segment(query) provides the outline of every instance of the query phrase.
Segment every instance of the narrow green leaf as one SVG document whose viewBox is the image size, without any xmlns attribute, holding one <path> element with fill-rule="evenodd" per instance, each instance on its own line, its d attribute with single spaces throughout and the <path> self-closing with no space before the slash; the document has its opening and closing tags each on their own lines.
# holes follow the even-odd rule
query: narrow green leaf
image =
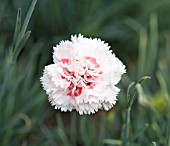
<svg viewBox="0 0 170 146">
<path fill-rule="evenodd" d="M 130 97 L 127 107 L 127 109 L 131 108 L 132 105 L 136 97 L 136 90 L 133 95 Z"/>
<path fill-rule="evenodd" d="M 6 121 L 8 121 L 12 115 L 14 111 L 15 105 L 15 101 L 16 103 L 15 98 L 14 96 L 10 98 L 9 101 L 5 104 L 7 104 L 4 112 L 6 114 L 4 116 L 6 117 L 4 117 Z"/>
<path fill-rule="evenodd" d="M 139 32 L 140 28 L 143 28 L 143 26 L 137 21 L 136 20 L 129 17 L 128 16 L 125 20 L 125 24 L 133 29 L 134 31 Z"/>
<path fill-rule="evenodd" d="M 129 102 L 129 98 L 131 94 L 130 95 L 130 91 L 134 86 L 135 88 L 135 82 L 134 82 L 130 83 L 130 85 L 128 86 L 127 93 L 127 99 Z"/>
<path fill-rule="evenodd" d="M 148 71 L 147 73 L 152 75 L 154 73 L 155 65 L 157 64 L 156 61 L 157 63 L 158 47 L 159 38 L 158 33 L 158 24 L 157 15 L 156 13 L 152 13 L 150 17 L 150 39 L 148 53 L 148 59 L 147 61 L 148 65 L 147 67 Z"/>
<path fill-rule="evenodd" d="M 141 85 L 142 84 L 137 84 L 136 86 L 138 93 L 139 97 L 138 100 L 141 105 L 150 109 L 154 111 L 155 111 L 155 109 L 153 105 L 152 103 L 151 105 L 151 98 L 150 100 L 149 95 L 145 94 Z"/>
<path fill-rule="evenodd" d="M 60 128 L 64 129 L 63 121 L 60 113 L 59 112 L 56 116 L 57 124 Z"/>
<path fill-rule="evenodd" d="M 99 130 L 98 143 L 97 145 L 99 146 L 103 146 L 102 142 L 105 137 L 107 129 L 106 131 L 106 124 L 107 124 L 106 120 L 104 116 L 101 116 L 100 123 L 99 121 L 100 126 L 99 124 Z"/>
<path fill-rule="evenodd" d="M 129 136 L 130 138 L 129 134 L 130 135 L 129 131 L 130 129 L 130 121 L 131 107 L 136 98 L 138 86 L 139 85 L 145 80 L 151 77 L 145 76 L 139 80 L 137 84 L 136 85 L 133 81 L 129 86 L 127 91 L 127 95 L 128 97 L 126 98 L 129 98 L 127 105 L 126 114 L 125 123 L 125 127 L 122 134 L 122 138 L 123 144 L 124 146 L 128 146 L 130 145 L 130 141 Z M 132 87 L 134 87 L 132 94 L 128 94 L 131 92 L 129 92 Z"/>
<path fill-rule="evenodd" d="M 148 36 L 147 31 L 139 22 L 134 19 L 128 17 L 128 18 L 125 19 L 125 24 L 126 24 L 134 30 L 139 36 L 139 53 L 138 57 L 139 55 L 138 64 L 138 75 L 139 77 L 144 75 L 146 72 L 145 66 L 147 62 L 147 50 Z"/>
<path fill-rule="evenodd" d="M 141 78 L 137 83 L 136 85 L 133 81 L 129 86 L 127 92 L 128 105 L 127 108 L 131 108 L 132 105 L 134 101 L 136 96 L 136 92 L 137 86 L 138 84 L 142 84 L 143 81 L 151 78 L 149 76 L 145 76 Z M 130 94 L 129 90 L 130 92 L 130 90 L 134 85 L 135 87 L 132 93 Z"/>
<path fill-rule="evenodd" d="M 141 26 L 140 28 L 139 35 L 139 52 L 138 67 L 138 76 L 140 77 L 147 73 L 145 67 L 145 66 L 147 62 L 147 58 L 148 60 L 147 55 L 147 49 L 148 37 L 147 30 Z"/>
<path fill-rule="evenodd" d="M 94 135 L 91 133 L 89 133 L 88 129 L 89 131 L 88 127 L 89 128 L 87 125 L 87 116 L 82 116 L 80 120 L 80 126 L 79 124 L 80 128 L 80 135 L 82 140 L 85 146 L 86 145 L 91 145 L 91 137 L 92 139 Z M 93 124 L 90 124 L 91 128 L 93 128 L 92 125 Z"/>
<path fill-rule="evenodd" d="M 71 138 L 72 146 L 76 146 L 76 142 L 77 128 L 77 122 L 76 121 L 77 117 L 76 114 L 78 113 L 72 112 L 71 117 L 70 126 L 71 128 L 70 129 L 71 137 L 70 135 Z"/>
<path fill-rule="evenodd" d="M 129 136 L 130 132 L 129 134 L 130 126 L 130 117 L 131 111 L 131 107 L 129 107 L 128 109 L 127 107 L 126 114 L 126 120 L 125 129 L 125 133 L 124 137 L 125 135 L 123 142 L 123 144 L 127 143 L 127 146 L 129 144 L 130 140 L 129 141 Z"/>
<path fill-rule="evenodd" d="M 23 38 L 16 44 L 16 46 L 14 54 L 13 62 L 15 63 L 18 56 L 22 49 L 29 37 L 31 33 L 31 31 L 27 31 Z"/>
<path fill-rule="evenodd" d="M 152 144 L 152 146 L 157 146 L 156 142 L 153 141 Z"/>
<path fill-rule="evenodd" d="M 5 76 L 3 78 L 3 82 L 1 83 L 0 90 L 0 97 L 3 97 L 6 91 L 8 85 L 9 77 L 10 76 L 13 69 L 13 66 L 12 66 L 8 64 L 6 67 L 5 72 Z"/>
<path fill-rule="evenodd" d="M 44 125 L 40 127 L 41 131 L 45 137 L 46 140 L 47 138 L 48 144 L 49 145 L 55 145 L 56 144 L 55 141 L 54 134 L 49 128 Z"/>
<path fill-rule="evenodd" d="M 147 76 L 145 76 L 141 78 L 138 82 L 138 84 L 142 84 L 144 80 L 151 79 L 151 77 Z"/>
<path fill-rule="evenodd" d="M 137 139 L 140 135 L 149 125 L 147 123 L 135 133 L 132 139 L 132 143 L 135 139 L 136 141 L 136 137 Z"/>
<path fill-rule="evenodd" d="M 12 130 L 14 129 L 9 128 L 11 129 L 7 129 L 7 131 L 5 131 L 4 135 L 1 142 L 2 146 L 8 146 L 10 142 L 11 137 L 14 131 Z"/>
<path fill-rule="evenodd" d="M 170 146 L 170 125 L 169 123 L 168 127 L 167 140 L 167 146 Z"/>
<path fill-rule="evenodd" d="M 16 108 L 16 99 L 14 95 L 17 90 L 18 89 L 19 89 L 20 84 L 23 80 L 22 81 L 23 78 L 22 77 L 18 77 L 15 81 L 15 85 L 10 91 L 8 95 L 8 102 L 6 104 L 4 112 L 5 114 L 4 113 L 4 118 L 7 122 L 8 120 L 9 122 L 10 116 L 11 118 L 14 113 L 14 111 Z"/>
<path fill-rule="evenodd" d="M 20 38 L 22 38 L 23 37 L 25 33 L 29 22 L 34 9 L 37 2 L 37 0 L 33 0 L 30 7 L 26 17 L 23 24 L 21 31 Z"/>
<path fill-rule="evenodd" d="M 65 133 L 64 129 L 63 129 L 60 127 L 58 127 L 56 131 L 58 135 L 58 137 L 59 137 L 61 141 L 64 146 L 69 146 L 70 144 L 70 143 Z"/>
<path fill-rule="evenodd" d="M 156 74 L 157 77 L 162 91 L 164 93 L 167 100 L 170 105 L 170 100 L 169 96 L 168 85 L 167 86 L 166 81 L 161 71 L 158 71 Z"/>
<path fill-rule="evenodd" d="M 18 9 L 16 24 L 15 26 L 15 30 L 13 40 L 12 46 L 15 47 L 20 31 L 21 27 L 21 8 Z"/>
<path fill-rule="evenodd" d="M 122 141 L 121 140 L 111 139 L 104 139 L 103 142 L 105 144 L 113 145 L 120 146 L 122 145 Z"/>
</svg>

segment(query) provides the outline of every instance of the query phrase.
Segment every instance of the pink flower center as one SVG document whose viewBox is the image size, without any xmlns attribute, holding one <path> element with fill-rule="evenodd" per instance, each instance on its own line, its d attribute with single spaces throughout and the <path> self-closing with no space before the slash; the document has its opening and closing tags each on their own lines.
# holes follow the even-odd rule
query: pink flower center
<svg viewBox="0 0 170 146">
<path fill-rule="evenodd" d="M 100 66 L 97 62 L 95 58 L 87 56 L 83 58 L 86 65 L 84 67 L 84 63 L 81 67 L 80 65 L 81 70 L 83 70 L 83 73 L 78 71 L 69 71 L 67 67 L 64 67 L 63 70 L 63 75 L 61 75 L 61 79 L 66 80 L 68 83 L 69 81 L 69 87 L 68 85 L 66 92 L 67 90 L 67 95 L 71 97 L 72 98 L 74 98 L 82 94 L 82 90 L 83 88 L 92 89 L 96 86 L 96 80 L 101 76 L 102 72 L 100 68 Z M 70 65 L 71 61 L 71 60 L 66 58 L 62 58 L 61 61 L 62 63 L 66 65 Z M 75 59 L 77 60 L 75 61 L 80 63 L 79 60 Z"/>
</svg>

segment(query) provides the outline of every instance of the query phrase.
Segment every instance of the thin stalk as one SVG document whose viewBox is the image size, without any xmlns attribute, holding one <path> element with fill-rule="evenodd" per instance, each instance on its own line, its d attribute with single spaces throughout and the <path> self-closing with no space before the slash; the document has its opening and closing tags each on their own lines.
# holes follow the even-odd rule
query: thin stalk
<svg viewBox="0 0 170 146">
<path fill-rule="evenodd" d="M 152 142 L 152 146 L 157 146 L 156 142 Z"/>
<path fill-rule="evenodd" d="M 167 138 L 167 146 L 170 146 L 170 124 L 168 124 L 168 128 L 166 129 L 168 129 Z"/>
<path fill-rule="evenodd" d="M 139 136 L 149 125 L 147 123 L 135 133 L 134 134 L 134 135 L 131 141 L 132 142 L 139 137 Z"/>
<path fill-rule="evenodd" d="M 130 132 L 130 116 L 131 108 L 133 103 L 136 98 L 137 90 L 137 86 L 138 84 L 142 84 L 143 81 L 150 78 L 151 77 L 145 76 L 142 78 L 135 84 L 135 82 L 132 82 L 129 86 L 127 92 L 127 103 L 128 101 L 126 111 L 125 125 L 125 129 L 124 127 L 122 136 L 123 142 L 123 146 L 129 146 L 131 143 L 130 137 L 129 134 L 130 136 L 129 130 Z"/>
<path fill-rule="evenodd" d="M 147 47 L 147 43 L 148 37 L 146 29 L 144 29 L 141 25 L 139 32 L 139 54 L 138 69 L 138 76 L 140 77 L 145 74 L 146 74 L 145 66 L 146 62 Z"/>
<path fill-rule="evenodd" d="M 76 139 L 77 125 L 76 121 L 77 117 L 76 119 L 76 114 L 74 111 L 71 115 L 71 126 L 70 124 L 71 128 L 71 138 L 72 146 L 76 146 Z"/>
<path fill-rule="evenodd" d="M 125 132 L 125 139 L 124 146 L 128 146 L 130 142 L 129 141 L 129 136 L 130 122 L 130 115 L 131 107 L 128 107 L 126 111 L 126 119 Z"/>
<path fill-rule="evenodd" d="M 21 30 L 20 37 L 22 38 L 23 37 L 25 33 L 29 22 L 35 7 L 35 6 L 37 2 L 37 0 L 33 0 L 27 14 L 22 27 Z"/>
</svg>

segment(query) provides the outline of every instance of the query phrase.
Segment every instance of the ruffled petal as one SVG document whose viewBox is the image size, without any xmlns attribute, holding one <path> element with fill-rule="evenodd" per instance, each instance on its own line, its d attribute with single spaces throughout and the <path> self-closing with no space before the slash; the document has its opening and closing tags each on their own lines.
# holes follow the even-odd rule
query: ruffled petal
<svg viewBox="0 0 170 146">
<path fill-rule="evenodd" d="M 120 90 L 120 89 L 115 86 L 121 80 L 121 76 L 126 72 L 125 65 L 109 50 L 110 46 L 104 42 L 99 39 L 85 38 L 80 34 L 71 37 L 71 41 L 63 41 L 58 45 L 54 49 L 53 57 L 54 63 L 45 67 L 43 75 L 40 79 L 42 85 L 47 94 L 48 94 L 50 103 L 56 108 L 54 109 L 59 109 L 64 112 L 68 111 L 72 111 L 74 109 L 78 111 L 80 115 L 85 114 L 92 114 L 96 113 L 100 109 L 109 110 L 115 105 L 117 100 L 117 96 Z"/>
</svg>

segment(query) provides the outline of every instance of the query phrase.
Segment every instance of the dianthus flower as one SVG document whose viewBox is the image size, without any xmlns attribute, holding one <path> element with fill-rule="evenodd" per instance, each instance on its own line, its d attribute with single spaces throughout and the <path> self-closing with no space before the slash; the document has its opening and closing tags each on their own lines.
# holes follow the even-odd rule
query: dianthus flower
<svg viewBox="0 0 170 146">
<path fill-rule="evenodd" d="M 55 109 L 61 109 L 61 111 L 71 111 L 75 109 L 81 114 L 89 114 L 97 112 L 100 109 L 108 110 L 113 107 L 117 100 L 116 96 L 120 90 L 115 85 L 120 81 L 122 74 L 126 72 L 125 67 L 119 59 L 109 50 L 110 48 L 107 43 L 105 43 L 99 39 L 86 38 L 81 35 L 76 36 L 72 36 L 70 41 L 61 41 L 60 44 L 53 48 L 54 49 L 53 58 L 54 64 L 49 65 L 45 67 L 43 75 L 40 80 L 44 89 L 49 96 L 49 100 L 54 107 L 55 105 Z"/>
</svg>

